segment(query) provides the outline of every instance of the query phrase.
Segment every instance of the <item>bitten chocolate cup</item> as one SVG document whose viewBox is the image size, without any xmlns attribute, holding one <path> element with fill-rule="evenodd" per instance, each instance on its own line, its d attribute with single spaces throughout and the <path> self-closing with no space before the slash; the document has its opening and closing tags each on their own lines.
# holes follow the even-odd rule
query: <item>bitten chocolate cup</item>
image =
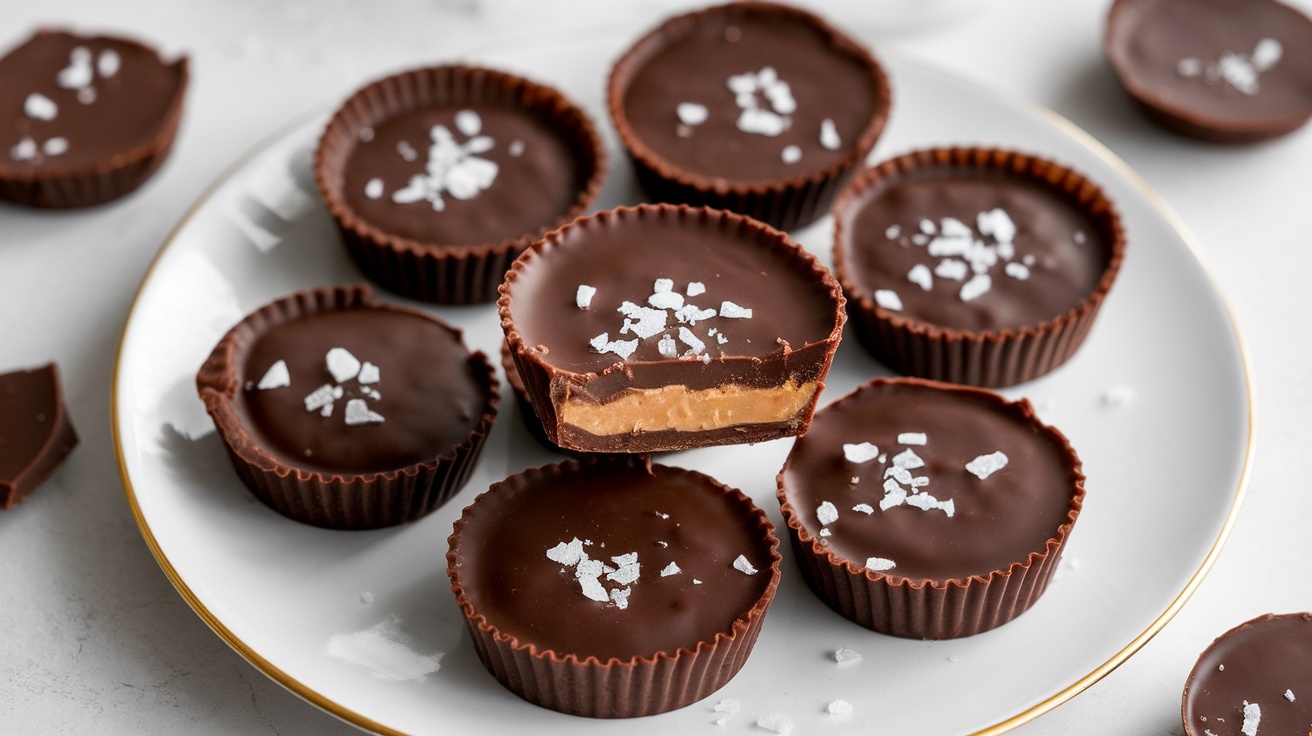
<svg viewBox="0 0 1312 736">
<path fill-rule="evenodd" d="M 609 456 L 531 469 L 495 484 L 466 508 L 449 539 L 448 576 L 480 660 L 504 687 L 532 703 L 568 714 L 600 718 L 629 718 L 671 711 L 702 699 L 725 685 L 743 666 L 753 647 L 780 579 L 778 544 L 767 516 L 742 493 L 697 472 L 646 463 L 643 459 Z"/>
<path fill-rule="evenodd" d="M 424 301 L 457 304 L 491 301 L 511 261 L 536 238 L 584 213 L 598 194 L 607 165 L 604 149 L 589 117 L 554 88 L 491 69 L 454 65 L 410 70 L 376 81 L 353 94 L 334 115 L 320 138 L 315 160 L 315 180 L 351 256 L 368 278 L 392 292 Z"/>
<path fill-rule="evenodd" d="M 1266 614 L 1241 624 L 1217 638 L 1201 655 L 1187 679 L 1182 696 L 1182 719 L 1186 736 L 1204 736 L 1220 734 L 1289 734 L 1301 736 L 1312 728 L 1312 613 L 1301 612 L 1281 615 Z"/>
<path fill-rule="evenodd" d="M 551 442 L 561 447 L 582 452 L 642 453 L 773 439 L 804 433 L 828 372 L 844 321 L 841 289 L 825 267 L 782 232 L 744 216 L 711 209 L 663 204 L 610 210 L 581 218 L 538 241 L 515 262 L 502 287 L 498 304 L 502 327 L 527 394 Z"/>
<path fill-rule="evenodd" d="M 241 480 L 263 502 L 285 516 L 308 524 L 337 529 L 374 529 L 415 520 L 438 508 L 467 482 L 490 430 L 498 404 L 498 383 L 483 353 L 470 353 L 463 345 L 460 331 L 423 311 L 378 303 L 367 285 L 309 289 L 278 299 L 248 315 L 222 338 L 197 375 L 197 387 Z"/>
<path fill-rule="evenodd" d="M 57 366 L 53 363 L 33 369 L 8 372 L 0 375 L 0 509 L 12 509 L 31 495 L 61 464 L 79 441 L 66 409 Z"/>
<path fill-rule="evenodd" d="M 874 146 L 885 125 L 891 102 L 890 84 L 882 68 L 865 47 L 815 15 L 793 7 L 765 2 L 738 2 L 674 17 L 638 40 L 613 66 L 608 85 L 608 106 L 613 123 L 644 189 L 655 200 L 708 206 L 742 213 L 789 231 L 823 215 L 837 193 Z"/>
<path fill-rule="evenodd" d="M 912 376 L 987 387 L 1010 386 L 1042 376 L 1069 360 L 1083 343 L 1120 270 L 1127 241 L 1116 208 L 1100 188 L 1075 170 L 1035 155 L 988 148 L 935 148 L 906 153 L 866 170 L 853 181 L 834 207 L 836 272 L 846 294 L 854 332 L 871 354 L 895 371 Z"/>
<path fill-rule="evenodd" d="M 1082 507 L 1085 493 L 1081 461 L 1063 434 L 1037 420 L 1028 401 L 1010 402 L 992 391 L 908 378 L 873 380 L 818 412 L 808 433 L 797 440 L 778 476 L 778 498 L 801 572 L 815 595 L 844 617 L 878 632 L 914 639 L 943 639 L 970 636 L 1007 623 L 1030 608 L 1045 591 Z"/>
<path fill-rule="evenodd" d="M 1312 19 L 1290 4 L 1277 0 L 1115 0 L 1108 13 L 1103 42 L 1104 51 L 1119 82 L 1141 110 L 1150 119 L 1176 133 L 1216 143 L 1251 143 L 1285 135 L 1305 125 L 1312 116 Z"/>
<path fill-rule="evenodd" d="M 56 30 L 41 30 L 0 58 L 0 180 L 0 199 L 38 208 L 76 208 L 103 204 L 134 192 L 155 173 L 170 152 L 181 117 L 189 73 L 186 57 L 167 63 L 153 48 L 132 39 L 105 35 L 83 36 Z"/>
</svg>

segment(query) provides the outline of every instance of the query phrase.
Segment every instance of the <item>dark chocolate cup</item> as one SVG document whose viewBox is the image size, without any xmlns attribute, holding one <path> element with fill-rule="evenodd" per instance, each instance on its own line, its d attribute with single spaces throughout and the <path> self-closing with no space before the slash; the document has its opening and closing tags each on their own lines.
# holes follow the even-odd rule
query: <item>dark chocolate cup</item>
<svg viewBox="0 0 1312 736">
<path fill-rule="evenodd" d="M 1304 126 L 1312 117 L 1312 90 L 1308 91 L 1303 108 L 1247 118 L 1225 118 L 1194 108 L 1141 77 L 1131 60 L 1135 24 L 1149 2 L 1145 0 L 1115 0 L 1109 8 L 1102 42 L 1104 53 L 1119 83 L 1144 116 L 1166 129 L 1184 136 L 1211 143 L 1230 144 L 1254 143 L 1284 136 Z M 1247 0 L 1244 10 L 1268 12 L 1280 15 L 1281 32 L 1291 38 L 1301 36 L 1304 44 L 1312 44 L 1312 19 L 1291 5 L 1277 0 Z M 1207 3 L 1186 3 L 1191 14 L 1207 14 Z"/>
<path fill-rule="evenodd" d="M 419 519 L 437 509 L 464 486 L 475 467 L 494 420 L 499 401 L 499 385 L 493 369 L 481 352 L 470 353 L 469 364 L 486 391 L 481 417 L 466 439 L 429 460 L 384 472 L 353 475 L 327 473 L 295 467 L 273 456 L 251 435 L 233 408 L 233 398 L 248 379 L 243 370 L 246 354 L 260 335 L 270 328 L 308 314 L 337 309 L 366 307 L 422 317 L 459 336 L 459 331 L 425 312 L 377 302 L 368 285 L 320 287 L 297 292 L 269 303 L 244 318 L 222 338 L 197 374 L 197 388 L 239 477 L 257 498 L 279 513 L 302 523 L 328 528 L 361 530 L 392 526 Z"/>
<path fill-rule="evenodd" d="M 51 363 L 37 368 L 0 375 L 0 384 L 30 395 L 49 397 L 49 403 L 40 408 L 45 420 L 35 417 L 13 417 L 11 412 L 4 413 L 23 423 L 4 428 L 5 432 L 31 432 L 34 427 L 27 422 L 35 419 L 37 424 L 45 425 L 48 429 L 40 444 L 30 458 L 24 458 L 26 465 L 7 478 L 0 477 L 0 509 L 12 509 L 29 497 L 56 469 L 80 441 L 67 412 L 57 364 Z M 15 452 L 15 442 L 7 445 L 9 453 Z"/>
<path fill-rule="evenodd" d="M 824 214 L 853 173 L 863 163 L 884 129 L 891 103 L 891 89 L 884 70 L 865 47 L 816 15 L 794 7 L 767 2 L 735 2 L 671 18 L 636 42 L 614 63 L 608 83 L 608 109 L 617 134 L 633 165 L 638 182 L 653 200 L 711 207 L 744 214 L 786 231 L 809 224 Z M 701 24 L 726 17 L 733 18 L 773 15 L 815 29 L 836 53 L 855 59 L 867 68 L 877 91 L 876 112 L 843 157 L 827 167 L 800 176 L 776 181 L 735 181 L 706 176 L 672 163 L 652 150 L 635 132 L 625 112 L 622 100 L 636 70 L 670 41 L 696 32 Z"/>
<path fill-rule="evenodd" d="M 704 446 L 766 441 L 804 433 L 814 412 L 846 320 L 842 289 L 828 270 L 816 258 L 782 232 L 746 216 L 727 211 L 661 203 L 616 208 L 584 216 L 552 232 L 537 241 L 514 262 L 499 290 L 498 310 L 509 351 L 528 400 L 540 422 L 548 444 L 583 453 L 628 453 L 645 454 Z M 692 444 L 675 430 L 644 431 L 633 434 L 625 448 L 595 447 L 574 443 L 562 432 L 555 399 L 565 393 L 564 385 L 624 371 L 622 360 L 599 373 L 576 373 L 553 365 L 543 354 L 526 344 L 513 319 L 511 290 L 522 271 L 533 267 L 535 261 L 550 256 L 551 249 L 571 228 L 603 228 L 626 218 L 668 218 L 693 226 L 739 233 L 776 252 L 785 254 L 790 266 L 830 292 L 836 312 L 833 330 L 824 340 L 790 350 L 799 362 L 806 360 L 816 363 L 819 387 L 799 415 L 788 421 L 734 427 Z"/>
<path fill-rule="evenodd" d="M 787 459 L 777 478 L 777 497 L 800 572 L 814 594 L 833 610 L 857 624 L 880 633 L 910 639 L 937 640 L 966 637 L 1004 625 L 1031 608 L 1044 592 L 1059 564 L 1061 554 L 1083 505 L 1085 489 L 1081 462 L 1065 436 L 1037 419 L 1028 401 L 1011 402 L 991 391 L 947 384 L 935 384 L 946 390 L 970 392 L 991 397 L 1000 406 L 1017 406 L 1034 421 L 1037 430 L 1053 438 L 1068 457 L 1076 476 L 1066 522 L 1053 529 L 1053 536 L 1023 559 L 983 576 L 941 580 L 915 580 L 866 568 L 862 561 L 847 560 L 833 553 L 822 539 L 809 533 L 801 522 L 784 485 L 784 472 L 789 466 Z M 896 381 L 936 385 L 919 379 L 898 378 L 873 381 Z M 860 388 L 836 403 L 856 395 Z"/>
<path fill-rule="evenodd" d="M 1037 156 L 999 149 L 962 147 L 925 149 L 904 154 L 869 168 L 856 177 L 834 206 L 835 236 L 834 257 L 836 274 L 846 295 L 851 326 L 860 342 L 874 357 L 899 374 L 982 387 L 1008 387 L 1045 375 L 1069 360 L 1081 346 L 1117 276 L 1124 257 L 1126 239 L 1119 214 L 1106 194 L 1095 184 L 1073 169 Z M 938 166 L 1000 173 L 1032 181 L 1060 196 L 1085 214 L 1107 249 L 1105 267 L 1093 291 L 1066 312 L 1022 328 L 991 331 L 967 331 L 916 320 L 878 306 L 871 291 L 857 282 L 848 264 L 845 245 L 848 215 L 855 211 L 865 190 Z"/>
<path fill-rule="evenodd" d="M 392 292 L 423 301 L 448 304 L 484 303 L 495 300 L 498 286 L 515 257 L 540 235 L 581 215 L 597 197 L 606 171 L 606 153 L 589 116 L 555 89 L 508 73 L 477 67 L 450 65 L 410 70 L 374 82 L 356 92 L 336 111 L 320 138 L 315 157 L 315 179 L 322 196 L 337 225 L 348 253 L 369 279 Z M 514 233 L 499 241 L 467 246 L 419 241 L 389 233 L 384 227 L 364 219 L 350 208 L 341 191 L 346 166 L 361 131 L 387 119 L 415 110 L 478 103 L 523 109 L 569 140 L 587 181 L 567 211 L 532 232 Z"/>
<path fill-rule="evenodd" d="M 46 165 L 35 167 L 13 165 L 6 155 L 0 157 L 0 199 L 35 208 L 70 209 L 101 205 L 126 196 L 142 186 L 158 169 L 170 153 L 181 119 L 189 77 L 189 62 L 185 56 L 167 65 L 153 48 L 132 39 L 114 36 L 95 36 L 146 52 L 158 58 L 161 66 L 166 66 L 178 77 L 177 88 L 149 140 L 129 149 L 113 152 L 95 163 L 82 166 Z M 42 37 L 63 33 L 62 31 L 40 30 L 27 43 L 39 42 Z"/>
<path fill-rule="evenodd" d="M 447 568 L 452 587 L 480 661 L 502 685 L 530 703 L 568 714 L 596 718 L 630 718 L 658 714 L 684 707 L 710 695 L 728 683 L 744 665 L 753 648 L 780 580 L 779 542 L 766 515 L 745 494 L 694 471 L 678 471 L 702 477 L 707 485 L 726 494 L 754 521 L 771 560 L 769 583 L 754 605 L 735 619 L 730 630 L 673 651 L 606 660 L 548 649 L 506 633 L 476 609 L 467 596 L 460 575 L 460 539 L 477 505 L 488 497 L 530 486 L 540 478 L 580 473 L 600 464 L 645 465 L 647 459 L 621 456 L 598 456 L 526 470 L 494 484 L 467 508 L 448 539 Z"/>
</svg>

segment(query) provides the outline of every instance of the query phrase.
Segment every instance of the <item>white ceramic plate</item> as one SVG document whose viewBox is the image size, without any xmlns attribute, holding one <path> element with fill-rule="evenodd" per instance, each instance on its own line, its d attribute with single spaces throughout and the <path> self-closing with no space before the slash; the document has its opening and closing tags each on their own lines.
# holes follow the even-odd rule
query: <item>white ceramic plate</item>
<svg viewBox="0 0 1312 736">
<path fill-rule="evenodd" d="M 444 509 L 407 527 L 364 533 L 330 532 L 290 522 L 256 502 L 236 478 L 194 392 L 193 374 L 220 335 L 243 314 L 298 287 L 362 280 L 340 247 L 313 187 L 309 163 L 323 114 L 297 125 L 240 163 L 195 206 L 165 245 L 142 286 L 122 337 L 114 390 L 113 420 L 124 485 L 144 536 L 165 572 L 197 613 L 256 667 L 313 703 L 367 729 L 410 734 L 478 733 L 491 728 L 530 728 L 537 734 L 591 733 L 622 727 L 636 736 L 692 728 L 715 734 L 713 704 L 726 697 L 742 702 L 727 726 L 740 733 L 764 714 L 782 713 L 803 732 L 948 734 L 1004 731 L 1067 700 L 1133 654 L 1181 607 L 1217 555 L 1241 502 L 1251 454 L 1253 397 L 1246 356 L 1231 315 L 1182 229 L 1129 168 L 1072 125 L 1053 115 L 904 59 L 885 57 L 895 88 L 895 108 L 877 156 L 934 144 L 979 143 L 1025 148 L 1074 164 L 1108 189 L 1123 211 L 1131 244 L 1122 274 L 1083 350 L 1058 372 L 1008 393 L 1031 397 L 1043 416 L 1067 433 L 1085 460 L 1089 495 L 1057 578 L 1034 609 L 1001 629 L 968 639 L 933 643 L 894 639 L 862 629 L 831 612 L 804 587 L 785 544 L 784 579 L 753 655 L 734 681 L 710 698 L 673 713 L 620 724 L 565 716 L 527 704 L 500 687 L 478 662 L 448 588 L 443 558 L 452 521 L 483 487 L 525 467 L 556 460 L 530 438 L 508 399 L 470 485 Z M 603 120 L 603 74 L 620 45 L 601 41 L 488 54 L 478 60 L 556 84 Z M 773 481 L 791 442 L 779 441 L 755 446 L 706 449 L 663 457 L 662 462 L 700 469 L 748 493 L 780 524 Z M 824 399 L 833 400 L 883 370 L 849 340 L 839 350 Z M 494 355 L 501 336 L 493 306 L 434 310 L 465 329 L 468 342 Z M 638 201 L 629 170 L 618 154 L 602 206 Z M 827 261 L 831 226 L 827 218 L 796 235 Z M 864 655 L 859 665 L 838 668 L 832 654 L 844 646 Z M 840 698 L 855 705 L 850 718 L 834 718 L 825 707 Z"/>
</svg>

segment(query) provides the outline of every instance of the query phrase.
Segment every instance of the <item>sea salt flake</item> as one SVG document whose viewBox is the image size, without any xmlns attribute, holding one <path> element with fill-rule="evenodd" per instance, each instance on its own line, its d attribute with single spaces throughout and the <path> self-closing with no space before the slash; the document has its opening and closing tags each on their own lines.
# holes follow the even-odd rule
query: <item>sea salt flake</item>
<svg viewBox="0 0 1312 736">
<path fill-rule="evenodd" d="M 576 578 L 581 585 L 581 589 L 586 598 L 599 602 L 610 602 L 610 597 L 609 593 L 601 583 L 597 576 L 586 576 L 582 575 L 583 566 L 581 563 L 576 574 Z"/>
<path fill-rule="evenodd" d="M 896 311 L 900 311 L 903 307 L 901 300 L 897 293 L 891 290 L 883 289 L 877 289 L 874 293 L 875 300 L 878 306 L 885 309 Z"/>
<path fill-rule="evenodd" d="M 381 198 L 385 192 L 385 185 L 382 179 L 374 177 L 370 179 L 366 184 L 364 188 L 364 193 L 366 197 L 372 200 L 376 200 Z"/>
<path fill-rule="evenodd" d="M 329 371 L 339 384 L 348 381 L 358 376 L 361 366 L 361 362 L 345 348 L 335 347 L 328 351 L 325 361 Z"/>
<path fill-rule="evenodd" d="M 575 537 L 569 543 L 561 542 L 547 551 L 546 557 L 551 560 L 567 567 L 572 567 L 585 557 L 582 541 Z"/>
<path fill-rule="evenodd" d="M 862 442 L 860 443 L 844 443 L 843 448 L 844 456 L 847 461 L 857 464 L 861 464 L 876 458 L 879 453 L 878 447 L 869 442 Z"/>
<path fill-rule="evenodd" d="M 290 375 L 288 367 L 284 360 L 278 360 L 269 368 L 257 384 L 257 388 L 261 390 L 265 390 L 290 386 Z"/>
<path fill-rule="evenodd" d="M 827 707 L 827 712 L 836 716 L 850 716 L 853 712 L 853 707 L 851 703 L 845 700 L 839 699 L 829 703 Z"/>
<path fill-rule="evenodd" d="M 991 288 L 991 278 L 988 274 L 982 273 L 976 273 L 972 278 L 962 285 L 959 295 L 961 300 L 966 302 L 971 301 L 987 293 Z"/>
<path fill-rule="evenodd" d="M 525 144 L 523 140 L 516 139 L 510 143 L 507 150 L 509 155 L 513 157 L 521 157 L 525 150 Z"/>
<path fill-rule="evenodd" d="M 576 294 L 576 306 L 580 309 L 589 309 L 591 302 L 597 291 L 597 288 L 585 284 L 581 284 L 577 287 Z"/>
<path fill-rule="evenodd" d="M 755 108 L 748 108 L 742 110 L 736 122 L 737 128 L 742 132 L 774 137 L 783 133 L 789 126 L 789 120 L 785 117 L 771 111 Z"/>
<path fill-rule="evenodd" d="M 892 479 L 903 485 L 910 485 L 912 481 L 912 477 L 910 471 L 902 466 L 894 465 L 887 468 L 884 474 L 884 478 L 892 477 Z"/>
<path fill-rule="evenodd" d="M 934 235 L 938 232 L 936 224 L 931 220 L 927 218 L 922 218 L 918 224 L 920 232 L 921 232 L 927 235 Z"/>
<path fill-rule="evenodd" d="M 685 323 L 694 325 L 698 322 L 714 317 L 718 314 L 715 309 L 701 309 L 691 304 L 685 304 L 683 307 L 675 311 L 676 320 L 681 323 Z"/>
<path fill-rule="evenodd" d="M 880 507 L 881 511 L 901 505 L 906 502 L 907 496 L 906 490 L 895 479 L 886 479 L 883 486 L 886 494 L 880 502 Z"/>
<path fill-rule="evenodd" d="M 913 244 L 917 246 L 925 246 L 931 241 L 930 237 L 923 234 L 918 233 L 913 235 L 912 235 L 910 239 Z"/>
<path fill-rule="evenodd" d="M 319 413 L 321 417 L 326 418 L 331 417 L 334 408 L 334 404 L 330 402 L 322 407 Z M 307 453 L 309 452 L 307 449 Z"/>
<path fill-rule="evenodd" d="M 1259 92 L 1258 77 L 1258 71 L 1247 57 L 1240 54 L 1227 53 L 1222 55 L 1217 65 L 1217 69 L 1222 79 L 1232 87 L 1244 94 L 1253 96 Z"/>
<path fill-rule="evenodd" d="M 823 538 L 831 537 L 832 533 L 827 527 L 822 527 L 819 532 L 819 537 Z"/>
<path fill-rule="evenodd" d="M 725 335 L 721 334 L 716 334 L 715 337 L 718 344 L 722 345 L 726 343 L 728 339 Z"/>
<path fill-rule="evenodd" d="M 1200 59 L 1193 57 L 1181 58 L 1177 63 L 1176 68 L 1177 74 L 1186 78 L 1194 78 L 1199 76 L 1203 70 L 1203 63 Z"/>
<path fill-rule="evenodd" d="M 57 156 L 67 152 L 69 147 L 67 139 L 63 137 L 53 137 L 46 140 L 42 146 L 42 151 L 45 156 Z"/>
<path fill-rule="evenodd" d="M 485 153 L 491 151 L 495 146 L 495 140 L 488 136 L 477 136 L 470 139 L 464 144 L 463 149 L 466 153 L 473 154 Z"/>
<path fill-rule="evenodd" d="M 678 350 L 676 342 L 672 336 L 667 334 L 662 337 L 658 343 L 658 350 L 659 354 L 666 358 L 673 359 L 678 357 Z"/>
<path fill-rule="evenodd" d="M 620 585 L 628 585 L 638 580 L 640 573 L 640 564 L 637 559 L 637 552 L 633 552 L 612 557 L 612 561 L 617 565 L 616 569 L 607 573 L 606 578 Z"/>
<path fill-rule="evenodd" d="M 461 133 L 467 137 L 477 136 L 481 132 L 482 124 L 482 120 L 478 113 L 471 110 L 465 109 L 457 112 L 454 117 L 454 122 L 455 126 Z"/>
<path fill-rule="evenodd" d="M 666 577 L 678 574 L 682 572 L 676 562 L 670 562 L 666 567 L 661 570 L 660 574 L 662 577 Z"/>
<path fill-rule="evenodd" d="M 719 315 L 724 318 L 737 319 L 750 319 L 753 315 L 753 310 L 749 308 L 744 308 L 730 301 L 723 301 L 719 309 Z"/>
<path fill-rule="evenodd" d="M 892 569 L 896 566 L 895 562 L 890 559 L 872 556 L 867 558 L 865 563 L 865 567 L 873 571 L 880 572 Z"/>
<path fill-rule="evenodd" d="M 684 299 L 683 295 L 672 291 L 657 291 L 648 297 L 647 304 L 651 307 L 661 309 L 677 310 L 683 307 L 684 303 Z"/>
<path fill-rule="evenodd" d="M 1008 464 L 1008 458 L 1005 453 L 998 451 L 990 454 L 978 456 L 965 465 L 965 469 L 980 479 L 983 480 L 1004 467 Z"/>
<path fill-rule="evenodd" d="M 919 286 L 926 291 L 931 290 L 933 283 L 933 275 L 929 268 L 923 264 L 917 264 L 909 270 L 907 277 L 908 281 Z"/>
<path fill-rule="evenodd" d="M 944 217 L 941 222 L 940 229 L 941 234 L 954 238 L 973 238 L 973 233 L 971 228 L 960 220 L 952 217 Z"/>
<path fill-rule="evenodd" d="M 99 75 L 105 78 L 109 78 L 115 76 L 121 67 L 121 58 L 117 52 L 111 49 L 106 49 L 101 52 L 97 60 L 97 71 Z"/>
<path fill-rule="evenodd" d="M 1258 730 L 1261 717 L 1261 709 L 1259 704 L 1243 701 L 1243 722 L 1241 728 L 1241 732 L 1246 736 L 1256 736 Z"/>
<path fill-rule="evenodd" d="M 868 515 L 873 514 L 874 509 L 869 504 L 863 503 L 859 503 L 852 507 L 852 510 L 858 512 Z"/>
<path fill-rule="evenodd" d="M 823 501 L 817 508 L 816 513 L 817 519 L 822 526 L 826 526 L 837 521 L 839 517 L 838 511 L 835 505 L 828 501 Z"/>
<path fill-rule="evenodd" d="M 925 461 L 911 449 L 907 449 L 892 458 L 892 461 L 895 467 L 909 470 L 924 467 Z"/>
<path fill-rule="evenodd" d="M 626 588 L 611 589 L 609 593 L 610 600 L 618 608 L 622 610 L 627 609 L 628 605 L 628 599 L 632 589 Z"/>
<path fill-rule="evenodd" d="M 331 406 L 336 397 L 334 389 L 335 387 L 329 384 L 324 384 L 305 397 L 304 402 L 306 411 L 314 411 Z"/>
<path fill-rule="evenodd" d="M 705 285 L 701 282 L 690 282 L 687 287 L 686 292 L 685 292 L 687 296 L 692 297 L 701 295 L 705 293 Z"/>
<path fill-rule="evenodd" d="M 840 666 L 850 666 L 858 664 L 862 661 L 862 655 L 854 650 L 847 648 L 840 648 L 834 651 L 833 657 L 836 663 Z"/>
<path fill-rule="evenodd" d="M 821 146 L 828 150 L 838 150 L 842 144 L 833 119 L 827 118 L 821 121 L 819 141 Z"/>
<path fill-rule="evenodd" d="M 977 229 L 981 235 L 992 236 L 998 243 L 1011 243 L 1014 239 L 1017 232 L 1016 226 L 1006 211 L 1000 208 L 994 209 L 978 213 L 976 220 Z"/>
<path fill-rule="evenodd" d="M 37 144 L 32 138 L 25 136 L 10 150 L 10 159 L 16 161 L 25 161 L 30 160 L 36 157 L 38 150 Z"/>
<path fill-rule="evenodd" d="M 1270 38 L 1263 38 L 1257 43 L 1251 56 L 1252 65 L 1259 71 L 1267 71 L 1277 63 L 1283 56 L 1283 47 L 1278 40 Z"/>
<path fill-rule="evenodd" d="M 955 510 L 955 505 L 953 500 L 941 501 L 929 493 L 922 492 L 908 496 L 904 504 L 926 511 L 935 510 L 943 510 L 948 517 L 954 516 Z"/>
<path fill-rule="evenodd" d="M 743 573 L 749 575 L 754 575 L 759 571 L 748 561 L 744 555 L 739 555 L 732 563 L 733 567 Z"/>
<path fill-rule="evenodd" d="M 662 309 L 655 309 L 641 306 L 625 300 L 617 310 L 627 318 L 621 330 L 621 334 L 631 332 L 641 339 L 647 339 L 665 331 L 666 327 L 668 312 Z"/>
<path fill-rule="evenodd" d="M 74 89 L 85 87 L 93 81 L 94 73 L 91 63 L 91 56 L 89 48 L 79 46 L 74 48 L 70 54 L 70 64 L 57 74 L 56 80 L 61 88 Z"/>
<path fill-rule="evenodd" d="M 55 119 L 58 113 L 58 108 L 56 104 L 47 97 L 39 93 L 34 92 L 28 95 L 24 103 L 24 111 L 26 115 L 34 119 L 49 121 Z"/>
<path fill-rule="evenodd" d="M 350 426 L 373 423 L 381 423 L 386 420 L 382 415 L 370 409 L 367 403 L 364 399 L 355 398 L 348 401 L 345 410 L 345 423 Z"/>
<path fill-rule="evenodd" d="M 1031 273 L 1029 268 L 1021 263 L 1012 262 L 1005 265 L 1004 272 L 1009 276 L 1018 280 L 1027 280 Z"/>
<path fill-rule="evenodd" d="M 679 340 L 689 347 L 691 352 L 696 355 L 701 355 L 705 350 L 705 343 L 701 340 L 685 326 L 680 326 L 678 334 Z"/>
<path fill-rule="evenodd" d="M 934 274 L 941 278 L 958 281 L 962 281 L 969 274 L 970 268 L 965 262 L 957 259 L 947 258 L 939 261 L 934 270 Z"/>
<path fill-rule="evenodd" d="M 794 164 L 798 162 L 802 159 L 802 151 L 800 147 L 795 145 L 790 145 L 783 148 L 781 152 L 781 159 L 784 164 Z"/>
<path fill-rule="evenodd" d="M 896 437 L 899 444 L 911 446 L 923 446 L 927 444 L 927 435 L 924 433 L 901 433 Z"/>
<path fill-rule="evenodd" d="M 1290 702 L 1295 702 L 1296 699 L 1294 694 L 1291 689 L 1287 689 L 1284 694 L 1285 699 Z"/>
<path fill-rule="evenodd" d="M 757 721 L 757 726 L 763 729 L 777 733 L 781 736 L 789 736 L 792 732 L 794 725 L 790 719 L 780 713 L 770 713 L 759 717 Z"/>
<path fill-rule="evenodd" d="M 397 151 L 403 159 L 409 162 L 417 161 L 418 157 L 418 152 L 408 141 L 401 141 L 396 144 Z"/>
<path fill-rule="evenodd" d="M 361 366 L 356 378 L 360 384 L 371 384 L 378 383 L 381 377 L 379 367 L 366 360 Z"/>
<path fill-rule="evenodd" d="M 424 183 L 423 177 L 416 175 L 408 181 L 406 186 L 393 192 L 391 198 L 394 203 L 401 204 L 409 204 L 425 200 L 428 196 L 428 190 Z"/>
<path fill-rule="evenodd" d="M 699 125 L 703 123 L 708 119 L 709 113 L 708 108 L 704 105 L 688 102 L 681 102 L 676 107 L 676 114 L 681 123 L 691 126 Z"/>
</svg>

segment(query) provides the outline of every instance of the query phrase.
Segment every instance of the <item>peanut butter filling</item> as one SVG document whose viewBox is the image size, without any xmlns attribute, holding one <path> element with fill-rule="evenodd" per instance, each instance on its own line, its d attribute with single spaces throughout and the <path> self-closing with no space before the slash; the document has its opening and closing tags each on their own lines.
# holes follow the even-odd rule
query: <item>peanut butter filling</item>
<svg viewBox="0 0 1312 736">
<path fill-rule="evenodd" d="M 811 403 L 818 389 L 816 381 L 799 384 L 790 381 L 776 387 L 756 388 L 732 385 L 694 391 L 682 385 L 672 385 L 654 389 L 634 390 L 602 405 L 576 399 L 567 392 L 558 409 L 561 422 L 597 436 L 623 435 L 638 432 L 669 431 L 695 432 L 749 425 L 777 423 L 793 419 Z"/>
</svg>

